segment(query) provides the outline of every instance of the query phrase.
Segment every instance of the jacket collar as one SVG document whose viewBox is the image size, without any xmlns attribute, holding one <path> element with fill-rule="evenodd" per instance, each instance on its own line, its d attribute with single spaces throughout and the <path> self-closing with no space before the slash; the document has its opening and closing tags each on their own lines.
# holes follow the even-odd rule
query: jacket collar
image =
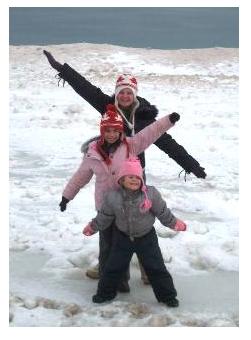
<svg viewBox="0 0 251 340">
<path fill-rule="evenodd" d="M 122 194 L 123 199 L 126 200 L 133 200 L 141 196 L 142 192 L 141 189 L 139 189 L 135 191 L 130 190 L 125 188 L 121 186 L 120 185 L 120 189 L 119 189 Z"/>
</svg>

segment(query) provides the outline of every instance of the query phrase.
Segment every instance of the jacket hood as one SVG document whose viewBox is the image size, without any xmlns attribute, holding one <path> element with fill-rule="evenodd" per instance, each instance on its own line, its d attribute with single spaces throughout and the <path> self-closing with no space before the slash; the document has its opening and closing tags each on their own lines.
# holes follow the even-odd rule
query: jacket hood
<svg viewBox="0 0 251 340">
<path fill-rule="evenodd" d="M 97 136 L 93 137 L 84 142 L 81 146 L 81 153 L 82 153 L 86 154 L 88 150 L 89 145 L 91 142 L 99 140 L 100 136 Z"/>
</svg>

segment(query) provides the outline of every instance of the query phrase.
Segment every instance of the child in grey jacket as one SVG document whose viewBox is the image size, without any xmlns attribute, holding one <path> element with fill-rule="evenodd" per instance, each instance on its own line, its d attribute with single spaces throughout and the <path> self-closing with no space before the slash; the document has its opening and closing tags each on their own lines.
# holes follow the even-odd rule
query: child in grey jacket
<svg viewBox="0 0 251 340">
<path fill-rule="evenodd" d="M 158 190 L 152 186 L 145 186 L 142 175 L 143 173 L 139 160 L 135 158 L 130 158 L 123 163 L 119 172 L 118 179 L 120 186 L 118 190 L 110 191 L 107 195 L 100 210 L 95 218 L 84 228 L 83 232 L 86 236 L 90 236 L 99 230 L 107 229 L 114 221 L 116 226 L 114 239 L 111 252 L 98 284 L 97 294 L 93 296 L 93 302 L 97 303 L 101 303 L 115 298 L 121 277 L 128 267 L 134 252 L 136 253 L 148 277 L 158 302 L 162 302 L 171 307 L 177 307 L 179 303 L 176 290 L 171 275 L 167 270 L 159 247 L 156 233 L 154 228 L 155 216 L 159 219 L 162 224 L 172 229 L 179 231 L 186 231 L 186 224 L 182 221 L 176 218 L 167 207 Z"/>
</svg>

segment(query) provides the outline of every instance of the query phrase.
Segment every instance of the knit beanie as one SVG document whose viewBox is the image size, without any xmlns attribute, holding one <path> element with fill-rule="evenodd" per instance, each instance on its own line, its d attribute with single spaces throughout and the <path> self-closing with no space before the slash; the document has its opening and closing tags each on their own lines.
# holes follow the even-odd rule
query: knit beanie
<svg viewBox="0 0 251 340">
<path fill-rule="evenodd" d="M 121 74 L 117 79 L 115 89 L 115 99 L 120 91 L 126 88 L 128 88 L 132 90 L 134 97 L 134 101 L 136 98 L 138 90 L 138 86 L 137 81 L 135 77 L 129 74 Z"/>
<path fill-rule="evenodd" d="M 119 115 L 114 104 L 108 104 L 106 108 L 106 111 L 102 117 L 100 123 L 100 133 L 101 135 L 99 139 L 96 143 L 96 149 L 103 158 L 106 164 L 109 165 L 111 164 L 111 160 L 109 157 L 109 153 L 107 153 L 103 147 L 105 141 L 104 137 L 105 129 L 109 127 L 111 127 L 117 129 L 121 134 L 120 139 L 123 144 L 125 144 L 127 151 L 127 158 L 129 155 L 129 146 L 125 137 L 124 132 L 123 134 L 124 125 L 122 117 Z"/>
<path fill-rule="evenodd" d="M 109 104 L 108 103 L 106 110 L 106 111 L 102 117 L 100 123 L 100 132 L 102 139 L 104 135 L 105 128 L 110 127 L 117 129 L 118 131 L 123 132 L 124 126 L 122 117 L 119 115 L 116 109 L 115 105 Z"/>
<path fill-rule="evenodd" d="M 152 204 L 147 195 L 147 189 L 144 182 L 143 177 L 143 170 L 140 163 L 139 159 L 135 157 L 130 157 L 122 163 L 118 174 L 117 181 L 119 182 L 122 177 L 127 176 L 133 175 L 139 177 L 141 181 L 142 184 L 141 189 L 143 192 L 145 197 L 143 202 L 140 204 L 140 208 L 141 212 L 145 212 L 149 210 L 151 208 Z"/>
</svg>

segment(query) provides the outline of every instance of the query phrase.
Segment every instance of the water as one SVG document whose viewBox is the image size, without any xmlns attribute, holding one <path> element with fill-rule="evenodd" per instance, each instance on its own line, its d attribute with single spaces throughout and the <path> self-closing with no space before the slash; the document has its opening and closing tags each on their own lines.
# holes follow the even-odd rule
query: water
<svg viewBox="0 0 251 340">
<path fill-rule="evenodd" d="M 227 8 L 216 7 L 202 8 L 197 7 L 179 8 L 168 7 L 158 8 L 101 8 L 88 8 L 84 7 L 76 8 L 44 7 L 40 8 L 24 7 L 10 8 L 10 32 L 9 39 L 11 45 L 33 45 L 66 44 L 86 42 L 99 44 L 104 43 L 128 47 L 170 49 L 219 47 L 238 48 L 239 44 L 239 7 Z"/>
</svg>

